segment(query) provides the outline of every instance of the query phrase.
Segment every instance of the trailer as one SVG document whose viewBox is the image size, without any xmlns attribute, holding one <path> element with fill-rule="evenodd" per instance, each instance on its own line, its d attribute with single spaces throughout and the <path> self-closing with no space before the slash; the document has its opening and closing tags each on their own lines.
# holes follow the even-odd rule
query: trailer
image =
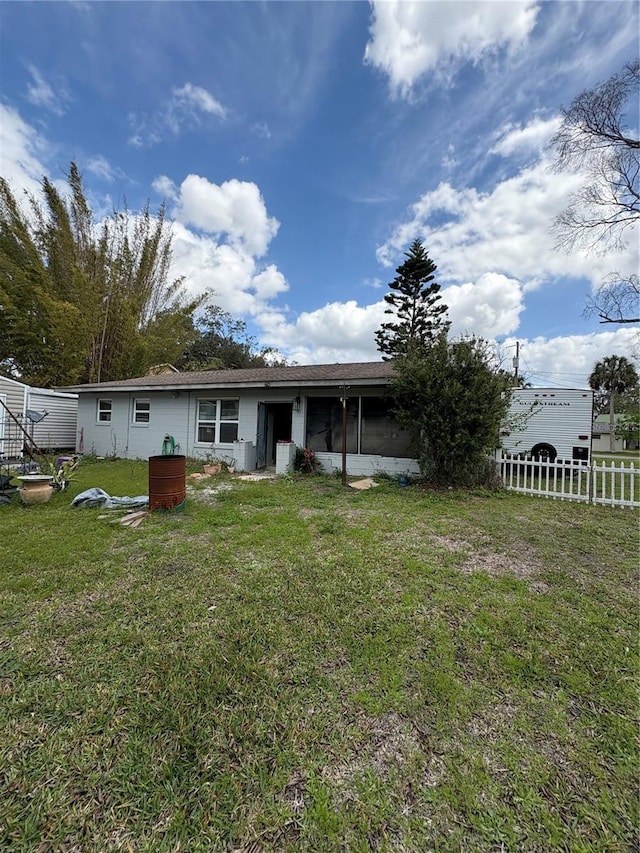
<svg viewBox="0 0 640 853">
<path fill-rule="evenodd" d="M 553 462 L 558 460 L 590 462 L 591 456 L 593 405 L 593 391 L 580 389 L 538 388 L 518 389 L 513 390 L 506 420 L 501 429 L 500 435 L 502 452 L 528 459 L 537 459 Z"/>
</svg>

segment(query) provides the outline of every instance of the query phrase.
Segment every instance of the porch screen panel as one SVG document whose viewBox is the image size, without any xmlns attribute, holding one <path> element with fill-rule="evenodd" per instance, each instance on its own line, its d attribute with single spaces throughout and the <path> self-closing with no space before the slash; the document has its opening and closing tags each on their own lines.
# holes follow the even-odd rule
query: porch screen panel
<svg viewBox="0 0 640 853">
<path fill-rule="evenodd" d="M 342 432 L 343 408 L 340 399 L 336 397 L 307 397 L 306 447 L 317 452 L 333 452 L 338 453 L 342 451 Z M 347 453 L 358 453 L 357 431 L 358 425 L 358 397 L 347 400 Z"/>
<path fill-rule="evenodd" d="M 374 397 L 362 397 L 361 433 L 361 453 L 366 454 L 408 458 L 413 456 L 409 434 L 401 429 L 392 412 L 390 404 L 385 398 Z"/>
</svg>

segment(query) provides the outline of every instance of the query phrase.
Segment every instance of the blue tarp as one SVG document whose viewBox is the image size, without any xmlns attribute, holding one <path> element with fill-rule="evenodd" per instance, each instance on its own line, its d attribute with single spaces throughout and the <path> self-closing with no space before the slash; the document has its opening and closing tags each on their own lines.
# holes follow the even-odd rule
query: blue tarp
<svg viewBox="0 0 640 853">
<path fill-rule="evenodd" d="M 149 496 L 123 497 L 112 497 L 102 489 L 95 487 L 86 490 L 77 495 L 70 504 L 75 507 L 104 508 L 112 509 L 117 508 L 129 509 L 143 508 L 147 506 L 149 502 Z"/>
</svg>

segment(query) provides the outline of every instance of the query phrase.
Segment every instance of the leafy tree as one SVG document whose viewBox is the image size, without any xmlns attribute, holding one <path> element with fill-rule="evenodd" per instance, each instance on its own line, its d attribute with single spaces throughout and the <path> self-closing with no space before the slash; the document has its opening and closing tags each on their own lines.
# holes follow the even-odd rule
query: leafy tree
<svg viewBox="0 0 640 853">
<path fill-rule="evenodd" d="M 395 413 L 400 423 L 411 435 L 423 475 L 436 485 L 469 486 L 478 485 L 492 479 L 493 470 L 487 456 L 499 445 L 499 429 L 508 408 L 512 378 L 509 374 L 495 367 L 489 345 L 486 341 L 473 337 L 450 342 L 442 332 L 427 347 L 394 361 L 395 375 L 391 390 L 395 403 Z"/>
<path fill-rule="evenodd" d="M 88 204 L 77 165 L 72 162 L 67 177 L 68 194 L 63 195 L 46 176 L 42 181 L 42 198 L 29 197 L 30 215 L 25 214 L 18 205 L 7 182 L 0 178 L 0 305 L 3 333 L 0 349 L 0 367 L 10 375 L 32 384 L 58 385 L 126 378 L 144 372 L 162 352 L 162 361 L 174 360 L 195 335 L 191 316 L 202 300 L 186 300 L 182 280 L 170 282 L 171 234 L 163 206 L 153 215 L 148 204 L 136 216 L 127 210 L 115 211 L 98 224 Z"/>
<path fill-rule="evenodd" d="M 80 375 L 83 357 L 82 345 L 77 330 L 83 324 L 80 310 L 52 287 L 51 274 L 33 239 L 31 225 L 16 202 L 5 180 L 0 177 L 0 320 L 2 327 L 0 338 L 0 367 L 9 377 L 20 378 L 35 385 L 61 384 Z"/>
<path fill-rule="evenodd" d="M 385 295 L 384 299 L 390 306 L 384 313 L 395 316 L 393 321 L 382 324 L 375 337 L 377 346 L 385 360 L 400 356 L 405 356 L 426 348 L 441 331 L 448 329 L 449 324 L 444 319 L 447 309 L 446 305 L 438 304 L 441 297 L 439 293 L 440 287 L 435 281 L 436 266 L 429 257 L 421 242 L 416 239 L 412 243 L 406 255 L 407 260 L 396 269 L 397 276 L 389 285 L 392 292 Z"/>
<path fill-rule="evenodd" d="M 597 392 L 604 393 L 609 408 L 610 450 L 615 452 L 615 433 L 616 427 L 615 423 L 616 403 L 622 395 L 636 390 L 639 382 L 637 371 L 631 362 L 623 356 L 611 355 L 596 363 L 592 372 L 589 377 L 589 386 Z"/>
<path fill-rule="evenodd" d="M 627 449 L 637 449 L 640 444 L 640 417 L 636 412 L 635 416 L 625 415 L 620 419 L 616 427 L 618 432 L 625 440 Z"/>
<path fill-rule="evenodd" d="M 258 348 L 255 339 L 247 333 L 246 322 L 236 319 L 217 305 L 207 307 L 201 319 L 195 323 L 197 336 L 186 348 L 175 364 L 180 370 L 210 370 L 228 368 L 234 369 L 243 368 L 258 368 L 286 364 L 285 360 L 272 348 Z"/>
<path fill-rule="evenodd" d="M 629 236 L 636 228 L 640 215 L 640 142 L 637 131 L 626 120 L 626 105 L 637 103 L 640 87 L 640 64 L 637 60 L 626 65 L 621 72 L 575 98 L 570 107 L 562 111 L 563 120 L 549 147 L 555 152 L 555 169 L 577 171 L 586 174 L 586 182 L 569 200 L 567 208 L 556 217 L 553 228 L 559 249 L 570 250 L 577 248 L 602 254 L 623 249 Z M 598 315 L 603 323 L 619 323 L 638 322 L 638 300 L 637 277 L 615 274 L 609 277 L 593 296 L 586 312 Z"/>
</svg>

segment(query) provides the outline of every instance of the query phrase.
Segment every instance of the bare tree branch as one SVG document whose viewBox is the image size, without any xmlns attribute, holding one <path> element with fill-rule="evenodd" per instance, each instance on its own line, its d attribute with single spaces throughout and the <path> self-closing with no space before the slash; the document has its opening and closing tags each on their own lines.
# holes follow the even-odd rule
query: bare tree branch
<svg viewBox="0 0 640 853">
<path fill-rule="evenodd" d="M 570 107 L 562 111 L 563 122 L 548 146 L 555 154 L 554 170 L 560 171 L 568 170 L 585 174 L 585 183 L 568 198 L 567 206 L 554 220 L 552 231 L 556 239 L 556 249 L 568 252 L 579 250 L 589 254 L 603 255 L 624 250 L 630 237 L 640 220 L 640 138 L 627 126 L 625 111 L 628 102 L 638 98 L 640 87 L 640 64 L 637 60 L 626 65 L 621 72 L 575 98 Z M 638 280 L 637 275 L 624 276 L 616 273 L 607 278 L 589 302 L 585 311 L 586 316 L 598 316 L 602 323 L 639 323 Z"/>
<path fill-rule="evenodd" d="M 640 284 L 637 274 L 625 278 L 621 277 L 618 272 L 610 274 L 603 283 L 588 301 L 583 314 L 587 317 L 598 316 L 601 323 L 619 324 L 640 322 Z"/>
<path fill-rule="evenodd" d="M 586 183 L 569 198 L 567 207 L 556 219 L 552 229 L 556 237 L 556 247 L 566 251 L 579 248 L 600 254 L 624 249 L 627 232 L 640 218 L 640 142 L 625 126 L 625 104 L 640 88 L 640 64 L 636 62 L 627 65 L 623 71 L 593 89 L 580 94 L 568 109 L 563 110 L 563 122 L 548 146 L 555 152 L 554 169 L 558 171 L 570 170 L 585 173 Z"/>
</svg>

